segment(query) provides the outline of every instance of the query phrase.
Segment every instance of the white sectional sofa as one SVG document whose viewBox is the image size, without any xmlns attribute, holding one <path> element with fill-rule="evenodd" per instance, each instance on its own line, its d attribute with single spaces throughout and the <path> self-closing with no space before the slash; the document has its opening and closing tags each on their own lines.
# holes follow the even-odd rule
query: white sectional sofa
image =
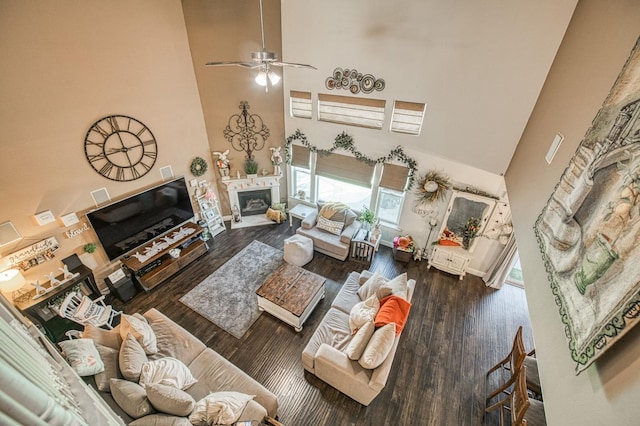
<svg viewBox="0 0 640 426">
<path fill-rule="evenodd" d="M 198 382 L 185 390 L 196 402 L 212 392 L 226 392 L 233 391 L 256 396 L 246 405 L 238 420 L 253 421 L 256 425 L 267 416 L 275 418 L 277 414 L 278 402 L 277 397 L 262 385 L 218 353 L 208 347 L 194 336 L 157 310 L 152 308 L 143 315 L 155 334 L 157 341 L 158 352 L 149 356 L 149 361 L 169 357 L 178 359 L 186 365 Z M 187 418 L 152 412 L 135 420 L 128 414 L 132 409 L 126 410 L 117 404 L 109 389 L 110 378 L 124 379 L 119 369 L 124 365 L 120 362 L 120 367 L 113 365 L 100 375 L 95 375 L 95 385 L 103 398 L 127 424 L 142 425 L 191 425 Z M 92 338 L 97 343 L 106 366 L 114 363 L 118 364 L 119 329 L 108 331 L 94 328 L 86 329 L 82 337 Z M 131 405 L 136 402 L 130 399 L 126 405 Z M 113 355 L 104 357 L 106 350 Z M 115 348 L 115 360 L 113 353 Z"/>
</svg>

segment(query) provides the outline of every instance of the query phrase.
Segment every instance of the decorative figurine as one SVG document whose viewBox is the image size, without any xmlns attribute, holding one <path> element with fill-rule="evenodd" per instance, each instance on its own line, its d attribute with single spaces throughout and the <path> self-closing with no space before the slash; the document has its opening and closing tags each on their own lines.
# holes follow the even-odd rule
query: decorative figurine
<svg viewBox="0 0 640 426">
<path fill-rule="evenodd" d="M 229 179 L 229 161 L 227 157 L 229 153 L 229 148 L 223 152 L 213 152 L 214 155 L 218 155 L 218 159 L 216 161 L 216 165 L 218 168 L 223 180 Z"/>
<path fill-rule="evenodd" d="M 423 258 L 423 249 L 420 248 L 414 251 L 413 261 L 421 261 Z"/>
<path fill-rule="evenodd" d="M 42 295 L 46 293 L 47 291 L 45 288 L 40 285 L 39 280 L 36 280 L 35 283 L 30 283 L 30 285 L 34 286 L 36 290 L 36 294 L 38 295 Z"/>
<path fill-rule="evenodd" d="M 52 272 L 47 275 L 45 275 L 49 280 L 51 284 L 51 288 L 59 286 L 62 283 L 57 279 L 56 278 L 54 272 Z"/>
<path fill-rule="evenodd" d="M 280 166 L 282 162 L 282 157 L 280 153 L 281 148 L 280 146 L 275 148 L 273 147 L 270 148 L 271 152 L 272 152 L 271 157 L 272 164 L 274 167 L 274 171 L 273 175 L 280 176 L 281 172 Z"/>
<path fill-rule="evenodd" d="M 74 277 L 74 274 L 69 271 L 68 269 L 68 265 L 65 264 L 63 268 L 59 268 L 59 269 L 63 274 L 63 278 L 64 280 L 68 280 Z"/>
</svg>

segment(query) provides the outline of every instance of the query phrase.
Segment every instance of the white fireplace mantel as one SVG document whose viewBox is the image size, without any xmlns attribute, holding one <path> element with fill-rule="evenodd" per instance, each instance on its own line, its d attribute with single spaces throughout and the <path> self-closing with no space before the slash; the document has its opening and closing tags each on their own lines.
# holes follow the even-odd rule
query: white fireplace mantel
<svg viewBox="0 0 640 426">
<path fill-rule="evenodd" d="M 280 176 L 276 175 L 270 175 L 266 176 L 261 176 L 236 179 L 231 179 L 221 180 L 226 187 L 228 194 L 230 206 L 233 212 L 235 206 L 239 208 L 239 202 L 238 193 L 243 192 L 265 189 L 271 189 L 271 202 L 280 202 Z M 240 216 L 240 222 L 235 221 L 232 213 L 231 224 L 231 229 L 270 224 L 275 223 L 268 219 L 264 215 Z"/>
</svg>

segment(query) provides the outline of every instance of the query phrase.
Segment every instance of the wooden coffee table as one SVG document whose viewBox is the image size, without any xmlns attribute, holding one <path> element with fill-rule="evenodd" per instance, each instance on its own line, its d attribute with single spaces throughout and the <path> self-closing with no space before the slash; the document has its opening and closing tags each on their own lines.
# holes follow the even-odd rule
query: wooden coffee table
<svg viewBox="0 0 640 426">
<path fill-rule="evenodd" d="M 324 298 L 324 286 L 325 278 L 297 266 L 285 263 L 271 274 L 257 291 L 258 306 L 260 310 L 268 312 L 288 324 L 292 325 L 297 333 L 302 330 L 303 324 L 320 300 Z"/>
</svg>

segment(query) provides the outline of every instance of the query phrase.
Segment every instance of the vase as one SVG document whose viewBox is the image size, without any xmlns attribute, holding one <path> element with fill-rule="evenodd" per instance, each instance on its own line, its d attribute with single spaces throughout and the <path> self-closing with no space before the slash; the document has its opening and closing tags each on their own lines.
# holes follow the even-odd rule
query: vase
<svg viewBox="0 0 640 426">
<path fill-rule="evenodd" d="M 600 234 L 598 234 L 592 245 L 586 249 L 581 267 L 574 277 L 575 284 L 580 294 L 584 295 L 586 291 L 586 287 L 594 283 L 603 276 L 619 256 L 612 248 L 607 238 Z"/>
<path fill-rule="evenodd" d="M 464 236 L 462 241 L 462 245 L 465 250 L 468 250 L 470 246 L 471 240 L 471 239 L 472 238 Z"/>
</svg>

